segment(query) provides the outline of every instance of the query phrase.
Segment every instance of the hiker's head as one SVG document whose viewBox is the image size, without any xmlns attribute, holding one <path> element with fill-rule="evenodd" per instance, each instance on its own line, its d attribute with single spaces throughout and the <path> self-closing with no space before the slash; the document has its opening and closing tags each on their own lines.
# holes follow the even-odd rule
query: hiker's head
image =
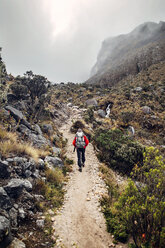
<svg viewBox="0 0 165 248">
<path fill-rule="evenodd" d="M 78 132 L 82 132 L 82 129 L 80 128 L 79 127 Z"/>
</svg>

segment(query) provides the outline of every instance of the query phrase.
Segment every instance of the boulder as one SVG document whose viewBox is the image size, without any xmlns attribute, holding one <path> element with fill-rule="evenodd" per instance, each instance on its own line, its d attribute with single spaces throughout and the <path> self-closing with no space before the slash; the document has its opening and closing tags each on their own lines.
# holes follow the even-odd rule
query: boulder
<svg viewBox="0 0 165 248">
<path fill-rule="evenodd" d="M 0 208 L 5 209 L 6 210 L 11 208 L 12 206 L 10 199 L 7 194 L 3 187 L 0 187 Z"/>
<path fill-rule="evenodd" d="M 60 158 L 56 157 L 46 156 L 45 161 L 46 162 L 48 163 L 48 166 L 56 168 L 57 167 L 62 168 L 64 166 L 63 162 Z"/>
<path fill-rule="evenodd" d="M 61 149 L 56 147 L 52 147 L 53 153 L 57 155 L 57 156 L 60 155 L 61 151 Z"/>
<path fill-rule="evenodd" d="M 14 238 L 14 239 L 8 248 L 26 248 L 26 245 L 20 240 L 16 238 Z"/>
<path fill-rule="evenodd" d="M 97 100 L 94 98 L 92 99 L 88 99 L 86 102 L 87 107 L 92 106 L 98 106 Z"/>
<path fill-rule="evenodd" d="M 44 133 L 48 133 L 49 134 L 53 132 L 53 128 L 51 124 L 44 124 L 43 123 L 42 130 Z"/>
<path fill-rule="evenodd" d="M 32 184 L 26 179 L 27 180 L 17 179 L 11 179 L 7 185 L 5 186 L 4 187 L 4 188 L 8 194 L 10 196 L 14 198 L 16 198 L 20 196 L 22 192 L 23 188 L 24 188 L 28 191 L 32 190 Z"/>
<path fill-rule="evenodd" d="M 151 112 L 151 108 L 147 106 L 143 106 L 142 109 L 143 113 L 148 114 L 152 113 Z"/>
<path fill-rule="evenodd" d="M 6 217 L 2 216 L 0 216 L 0 247 L 6 247 L 11 243 L 12 239 L 10 228 L 10 222 Z"/>
<path fill-rule="evenodd" d="M 20 123 L 24 124 L 26 126 L 30 129 L 31 129 L 31 127 L 30 123 L 26 121 L 21 111 L 20 111 L 13 107 L 9 105 L 4 108 L 9 111 L 10 111 L 11 114 L 17 122 L 20 121 Z"/>
<path fill-rule="evenodd" d="M 9 167 L 8 163 L 9 162 L 5 161 L 0 160 L 0 178 L 6 179 L 4 178 L 9 178 L 11 173 Z"/>
<path fill-rule="evenodd" d="M 97 111 L 98 114 L 101 118 L 105 118 L 106 114 L 104 110 L 100 109 Z"/>
</svg>

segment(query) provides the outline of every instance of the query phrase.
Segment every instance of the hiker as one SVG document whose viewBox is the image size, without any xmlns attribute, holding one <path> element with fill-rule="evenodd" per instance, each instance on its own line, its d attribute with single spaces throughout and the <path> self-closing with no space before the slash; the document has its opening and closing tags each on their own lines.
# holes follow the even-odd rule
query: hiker
<svg viewBox="0 0 165 248">
<path fill-rule="evenodd" d="M 82 130 L 82 129 L 79 128 L 73 141 L 73 145 L 74 145 L 77 151 L 78 162 L 79 170 L 80 171 L 82 171 L 82 167 L 86 166 L 85 165 L 85 149 L 89 143 L 89 141 L 85 135 L 84 134 Z"/>
</svg>

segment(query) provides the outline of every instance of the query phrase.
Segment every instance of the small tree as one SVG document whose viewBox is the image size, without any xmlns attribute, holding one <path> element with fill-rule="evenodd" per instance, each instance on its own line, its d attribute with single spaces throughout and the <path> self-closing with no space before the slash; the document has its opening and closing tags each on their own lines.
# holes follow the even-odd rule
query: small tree
<svg viewBox="0 0 165 248">
<path fill-rule="evenodd" d="M 50 82 L 44 76 L 38 75 L 34 75 L 32 71 L 27 71 L 24 75 L 26 76 L 22 78 L 22 83 L 27 86 L 27 87 L 29 91 L 30 96 L 32 100 L 32 104 L 34 104 L 36 97 L 38 98 L 42 95 L 46 93 L 47 93 L 48 89 L 50 86 Z"/>
</svg>

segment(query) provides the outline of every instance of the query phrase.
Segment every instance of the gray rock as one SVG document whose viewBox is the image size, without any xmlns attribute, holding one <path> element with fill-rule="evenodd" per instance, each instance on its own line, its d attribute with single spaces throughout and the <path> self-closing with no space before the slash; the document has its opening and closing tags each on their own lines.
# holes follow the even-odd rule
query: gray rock
<svg viewBox="0 0 165 248">
<path fill-rule="evenodd" d="M 49 134 L 53 132 L 53 128 L 51 124 L 44 124 L 43 123 L 42 130 L 44 133 L 48 133 Z"/>
<path fill-rule="evenodd" d="M 97 112 L 100 117 L 105 118 L 106 114 L 104 110 L 100 109 L 99 108 L 98 112 Z"/>
<path fill-rule="evenodd" d="M 2 216 L 0 216 L 0 247 L 6 247 L 11 243 L 12 239 L 10 228 L 10 222 L 6 217 Z"/>
<path fill-rule="evenodd" d="M 18 211 L 18 215 L 20 219 L 25 219 L 26 215 L 26 214 L 23 208 L 19 208 Z"/>
<path fill-rule="evenodd" d="M 42 132 L 40 127 L 37 123 L 34 127 L 34 129 L 37 133 L 38 135 L 42 135 Z"/>
<path fill-rule="evenodd" d="M 32 175 L 33 177 L 39 179 L 40 177 L 39 170 L 35 170 L 35 171 Z"/>
<path fill-rule="evenodd" d="M 62 168 L 64 166 L 63 162 L 60 158 L 56 157 L 46 156 L 45 161 L 46 162 L 48 163 L 48 166 L 52 167 L 53 165 L 54 169 L 56 167 Z"/>
<path fill-rule="evenodd" d="M 48 144 L 48 142 L 45 137 L 40 134 L 38 135 L 33 132 L 24 125 L 20 124 L 22 125 L 19 125 L 18 130 L 20 132 L 28 138 L 28 140 L 32 142 L 33 144 L 34 145 L 40 148 L 41 147 Z"/>
<path fill-rule="evenodd" d="M 44 228 L 45 223 L 44 219 L 41 219 L 36 221 L 36 225 L 40 228 Z"/>
<path fill-rule="evenodd" d="M 45 163 L 43 159 L 39 159 L 38 162 L 38 168 L 42 170 L 45 168 Z"/>
<path fill-rule="evenodd" d="M 6 179 L 4 178 L 9 178 L 11 173 L 9 167 L 8 163 L 9 162 L 5 161 L 0 160 L 0 178 Z"/>
<path fill-rule="evenodd" d="M 14 238 L 14 239 L 8 248 L 26 248 L 26 245 L 20 240 L 16 238 Z"/>
<path fill-rule="evenodd" d="M 27 180 L 17 179 L 11 179 L 9 182 L 4 188 L 8 194 L 9 195 L 14 198 L 15 198 L 19 197 L 22 192 L 23 188 L 24 188 L 28 191 L 32 190 L 32 184 L 26 179 Z"/>
<path fill-rule="evenodd" d="M 13 209 L 12 207 L 9 211 L 10 220 L 12 228 L 13 227 L 17 227 L 18 225 L 17 219 L 18 215 L 18 210 L 13 207 Z"/>
<path fill-rule="evenodd" d="M 9 111 L 10 111 L 11 115 L 15 118 L 13 119 L 16 119 L 16 121 L 19 121 L 23 119 L 23 115 L 22 112 L 16 109 L 11 106 L 10 107 L 9 105 L 4 108 Z"/>
<path fill-rule="evenodd" d="M 92 106 L 98 106 L 97 100 L 93 98 L 94 99 L 88 99 L 86 102 L 87 107 Z"/>
<path fill-rule="evenodd" d="M 44 197 L 41 195 L 34 195 L 34 196 L 36 200 L 36 201 L 40 202 L 44 200 Z"/>
<path fill-rule="evenodd" d="M 140 92 L 142 91 L 142 87 L 136 87 L 134 90 L 134 91 L 139 92 Z"/>
<path fill-rule="evenodd" d="M 31 127 L 30 123 L 26 121 L 21 111 L 20 111 L 13 107 L 8 105 L 8 106 L 5 107 L 6 110 L 10 111 L 11 114 L 17 122 L 20 121 L 20 123 L 24 124 L 26 126 L 31 129 Z"/>
<path fill-rule="evenodd" d="M 7 194 L 3 187 L 0 187 L 0 208 L 4 209 L 7 210 L 5 209 L 10 209 L 12 206 L 10 199 Z"/>
<path fill-rule="evenodd" d="M 26 170 L 24 173 L 24 176 L 27 178 L 31 177 L 32 173 L 30 170 Z"/>
<path fill-rule="evenodd" d="M 148 114 L 152 113 L 151 112 L 151 108 L 147 106 L 146 106 L 142 107 L 142 109 L 143 113 Z"/>
<path fill-rule="evenodd" d="M 57 155 L 57 156 L 60 155 L 61 151 L 61 149 L 56 147 L 52 147 L 53 153 Z"/>
</svg>

